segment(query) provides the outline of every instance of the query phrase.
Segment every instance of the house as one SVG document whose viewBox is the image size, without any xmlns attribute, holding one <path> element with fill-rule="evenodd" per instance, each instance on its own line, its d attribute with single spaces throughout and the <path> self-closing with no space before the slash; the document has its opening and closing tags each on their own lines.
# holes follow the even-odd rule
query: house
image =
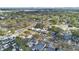
<svg viewBox="0 0 79 59">
<path fill-rule="evenodd" d="M 32 39 L 29 39 L 27 44 L 29 47 L 33 47 L 34 46 L 39 43 L 38 42 L 38 40 L 37 42 L 34 38 L 30 38 Z"/>
<path fill-rule="evenodd" d="M 32 47 L 32 50 L 35 51 L 42 51 L 46 45 L 45 43 L 41 42 L 38 43 L 38 44 Z"/>
<path fill-rule="evenodd" d="M 9 48 L 9 46 L 10 45 L 6 44 L 4 45 L 3 46 L 4 50 L 5 49 Z"/>
<path fill-rule="evenodd" d="M 72 35 L 68 33 L 64 33 L 63 35 L 63 39 L 66 40 L 70 40 L 72 36 Z"/>
<path fill-rule="evenodd" d="M 51 34 L 52 38 L 52 40 L 55 40 L 57 36 L 56 37 L 57 33 L 56 32 L 52 32 Z"/>
<path fill-rule="evenodd" d="M 2 20 L 6 18 L 4 16 L 0 16 L 0 20 Z"/>
<path fill-rule="evenodd" d="M 1 44 L 0 47 L 0 51 L 4 50 L 3 46 Z"/>
<path fill-rule="evenodd" d="M 48 42 L 50 43 L 47 43 L 44 49 L 44 51 L 55 51 L 55 47 L 54 47 L 52 42 Z"/>
</svg>

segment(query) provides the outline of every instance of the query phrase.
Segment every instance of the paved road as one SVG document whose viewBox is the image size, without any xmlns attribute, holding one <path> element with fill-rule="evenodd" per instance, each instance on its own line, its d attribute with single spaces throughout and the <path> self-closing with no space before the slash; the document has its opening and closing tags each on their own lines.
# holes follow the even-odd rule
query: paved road
<svg viewBox="0 0 79 59">
<path fill-rule="evenodd" d="M 68 25 L 51 25 L 59 28 L 60 28 L 64 30 L 79 30 L 79 28 L 73 27 L 68 27 Z"/>
</svg>

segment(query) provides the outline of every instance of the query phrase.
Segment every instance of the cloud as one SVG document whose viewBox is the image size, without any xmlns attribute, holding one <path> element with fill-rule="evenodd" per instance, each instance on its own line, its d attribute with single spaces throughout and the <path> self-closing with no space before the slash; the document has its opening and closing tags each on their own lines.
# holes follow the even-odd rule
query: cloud
<svg viewBox="0 0 79 59">
<path fill-rule="evenodd" d="M 79 7 L 79 1 L 77 0 L 0 0 L 0 7 Z"/>
</svg>

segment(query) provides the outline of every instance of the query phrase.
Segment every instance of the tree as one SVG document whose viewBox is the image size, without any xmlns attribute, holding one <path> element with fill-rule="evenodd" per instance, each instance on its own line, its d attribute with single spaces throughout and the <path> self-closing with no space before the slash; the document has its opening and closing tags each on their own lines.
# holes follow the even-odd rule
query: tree
<svg viewBox="0 0 79 59">
<path fill-rule="evenodd" d="M 75 36 L 79 37 L 79 30 L 71 30 L 72 35 Z"/>
<path fill-rule="evenodd" d="M 56 23 L 57 25 L 58 19 L 58 18 L 54 16 L 53 16 L 51 20 L 50 21 L 51 23 L 55 25 Z"/>
<path fill-rule="evenodd" d="M 38 28 L 43 29 L 44 25 L 41 23 L 37 23 L 35 27 L 36 28 Z"/>
<path fill-rule="evenodd" d="M 27 46 L 25 41 L 23 41 L 20 37 L 16 37 L 16 42 L 24 51 L 28 51 L 32 49 Z"/>
<path fill-rule="evenodd" d="M 56 33 L 61 32 L 64 31 L 60 28 L 53 26 L 52 25 L 51 31 L 54 32 L 58 32 Z"/>
<path fill-rule="evenodd" d="M 5 35 L 5 31 L 0 30 L 0 36 L 1 36 Z"/>
</svg>

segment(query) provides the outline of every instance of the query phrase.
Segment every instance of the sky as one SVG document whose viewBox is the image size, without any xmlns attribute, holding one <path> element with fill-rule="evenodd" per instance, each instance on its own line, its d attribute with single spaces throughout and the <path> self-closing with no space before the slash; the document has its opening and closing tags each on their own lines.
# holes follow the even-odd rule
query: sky
<svg viewBox="0 0 79 59">
<path fill-rule="evenodd" d="M 77 0 L 0 0 L 0 7 L 79 7 L 79 1 Z"/>
</svg>

